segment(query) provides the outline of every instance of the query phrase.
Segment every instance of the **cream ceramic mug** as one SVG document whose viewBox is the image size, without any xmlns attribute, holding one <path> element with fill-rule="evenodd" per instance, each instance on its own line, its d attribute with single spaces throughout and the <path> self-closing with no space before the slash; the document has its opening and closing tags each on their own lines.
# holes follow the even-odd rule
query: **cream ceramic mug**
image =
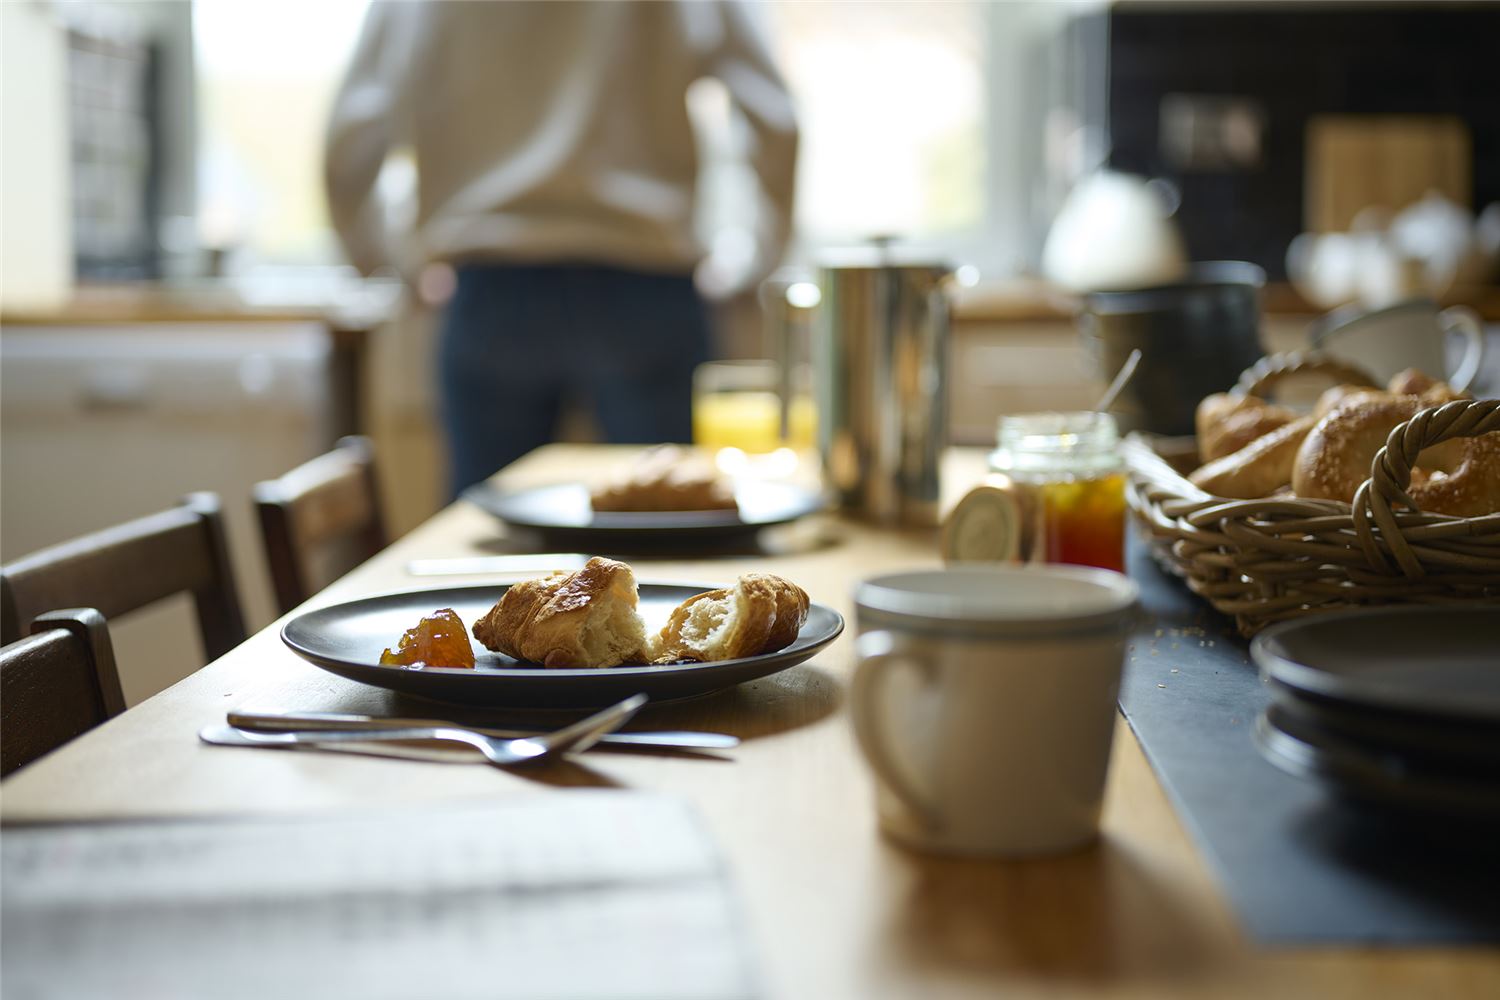
<svg viewBox="0 0 1500 1000">
<path fill-rule="evenodd" d="M 1361 367 L 1383 384 L 1403 369 L 1414 368 L 1434 378 L 1444 379 L 1456 390 L 1466 390 L 1480 369 L 1486 349 L 1480 319 L 1472 310 L 1457 306 L 1442 309 L 1429 299 L 1413 299 L 1373 311 L 1336 310 L 1309 331 L 1310 346 Z M 1450 333 L 1462 336 L 1465 351 L 1455 370 L 1449 371 L 1447 344 Z"/>
<path fill-rule="evenodd" d="M 851 698 L 855 734 L 876 778 L 878 816 L 882 831 L 903 844 L 940 853 L 1018 857 L 1065 851 L 1089 842 L 1096 834 L 1112 738 L 1127 630 L 1138 598 L 1138 586 L 1120 573 L 1083 567 L 1045 565 L 1028 567 L 972 566 L 880 576 L 856 587 L 857 665 Z"/>
</svg>

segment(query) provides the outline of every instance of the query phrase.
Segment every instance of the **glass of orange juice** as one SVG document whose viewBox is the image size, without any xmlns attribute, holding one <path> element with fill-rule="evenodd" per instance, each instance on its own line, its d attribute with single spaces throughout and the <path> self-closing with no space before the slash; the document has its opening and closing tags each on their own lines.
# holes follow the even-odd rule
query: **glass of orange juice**
<svg viewBox="0 0 1500 1000">
<path fill-rule="evenodd" d="M 695 370 L 693 394 L 693 435 L 695 444 L 711 450 L 734 448 L 751 455 L 769 453 L 781 448 L 805 449 L 813 447 L 815 431 L 815 409 L 804 377 L 792 379 L 793 393 L 787 413 L 787 432 L 783 436 L 779 366 L 775 362 L 766 360 L 715 361 L 701 365 Z"/>
</svg>

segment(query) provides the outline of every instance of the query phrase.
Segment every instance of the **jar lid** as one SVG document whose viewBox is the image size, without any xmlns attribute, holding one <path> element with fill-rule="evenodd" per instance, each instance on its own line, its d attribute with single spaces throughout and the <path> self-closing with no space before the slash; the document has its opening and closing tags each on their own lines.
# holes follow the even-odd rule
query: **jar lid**
<svg viewBox="0 0 1500 1000">
<path fill-rule="evenodd" d="M 942 555 L 946 563 L 1006 563 L 1020 560 L 1023 531 L 1021 508 L 1013 492 L 991 485 L 980 485 L 975 487 L 958 502 L 944 521 L 941 538 Z"/>
</svg>

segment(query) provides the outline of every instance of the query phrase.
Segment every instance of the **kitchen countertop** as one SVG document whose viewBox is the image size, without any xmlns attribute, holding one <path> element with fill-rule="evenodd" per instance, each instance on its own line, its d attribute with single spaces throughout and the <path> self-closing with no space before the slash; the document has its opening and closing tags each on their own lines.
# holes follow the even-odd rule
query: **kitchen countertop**
<svg viewBox="0 0 1500 1000">
<path fill-rule="evenodd" d="M 360 279 L 320 269 L 303 274 L 261 279 L 134 283 L 113 285 L 80 285 L 66 302 L 47 307 L 8 307 L 0 312 L 0 327 L 105 327 L 126 330 L 136 326 L 182 323 L 227 325 L 311 322 L 321 324 L 327 331 L 332 354 L 328 390 L 333 402 L 336 434 L 366 433 L 364 414 L 364 369 L 370 336 L 396 314 L 402 286 L 396 280 Z"/>
<path fill-rule="evenodd" d="M 1068 321 L 1072 319 L 1078 308 L 1077 297 L 1036 278 L 1018 278 L 983 283 L 971 288 L 959 289 L 954 295 L 953 316 L 956 323 L 986 323 Z M 1268 316 L 1316 316 L 1330 311 L 1308 301 L 1290 284 L 1283 282 L 1269 282 L 1265 287 L 1262 300 L 1263 312 Z M 1500 286 L 1486 285 L 1452 290 L 1441 298 L 1441 305 L 1463 305 L 1473 309 L 1487 322 L 1500 322 Z"/>
<path fill-rule="evenodd" d="M 291 279 L 277 283 L 216 281 L 79 286 L 67 302 L 51 307 L 8 307 L 0 312 L 0 325 L 60 325 L 181 321 L 231 322 L 315 319 L 327 323 L 335 337 L 362 337 L 390 317 L 399 297 L 400 283 L 389 279 L 362 280 L 343 277 L 332 279 Z M 957 324 L 1070 321 L 1077 310 L 1076 297 L 1037 278 L 1018 277 L 985 282 L 954 292 L 953 317 Z M 1272 282 L 1265 287 L 1263 305 L 1266 315 L 1308 316 L 1328 311 L 1305 300 L 1290 283 Z M 1465 305 L 1476 310 L 1486 322 L 1500 322 L 1500 286 L 1488 285 L 1454 290 L 1442 297 L 1442 305 Z"/>
<path fill-rule="evenodd" d="M 242 322 L 317 321 L 325 323 L 336 339 L 362 337 L 390 318 L 396 305 L 401 285 L 394 281 L 340 278 L 318 280 L 296 279 L 276 283 L 247 281 L 152 282 L 110 285 L 80 285 L 66 302 L 46 307 L 7 307 L 0 314 L 0 324 L 41 326 L 189 322 L 227 323 Z"/>
</svg>

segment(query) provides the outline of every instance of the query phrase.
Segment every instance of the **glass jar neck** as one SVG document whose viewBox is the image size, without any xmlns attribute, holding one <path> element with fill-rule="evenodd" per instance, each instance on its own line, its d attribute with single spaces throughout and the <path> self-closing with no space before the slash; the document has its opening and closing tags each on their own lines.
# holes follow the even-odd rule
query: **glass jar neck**
<svg viewBox="0 0 1500 1000">
<path fill-rule="evenodd" d="M 995 470 L 1023 476 L 1059 474 L 1102 474 L 1118 470 L 1122 466 L 1118 451 L 1118 432 L 1113 416 L 1104 413 L 1082 412 L 1026 414 L 1001 418 L 998 431 L 998 447 L 991 457 L 991 465 Z"/>
</svg>

